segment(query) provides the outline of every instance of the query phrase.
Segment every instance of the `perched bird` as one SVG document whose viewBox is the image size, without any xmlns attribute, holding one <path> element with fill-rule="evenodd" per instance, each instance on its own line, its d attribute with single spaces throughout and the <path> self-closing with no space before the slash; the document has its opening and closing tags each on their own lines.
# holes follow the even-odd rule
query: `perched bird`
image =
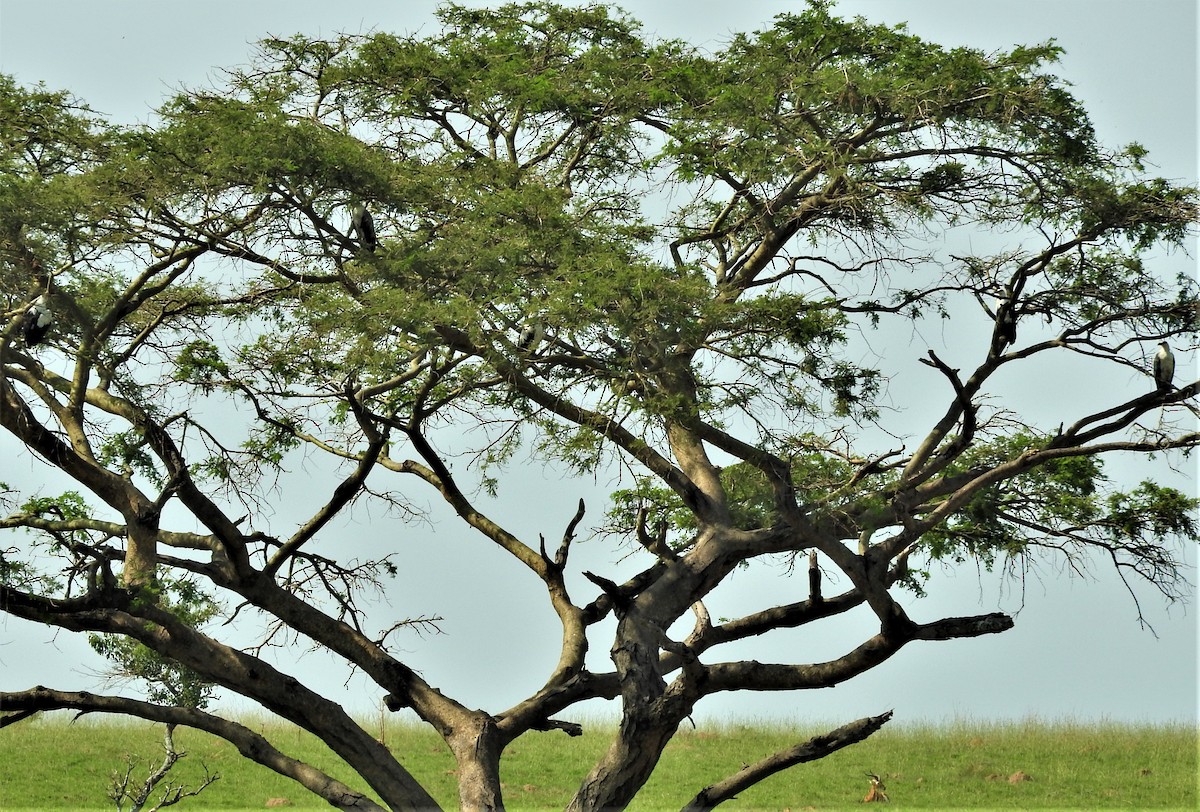
<svg viewBox="0 0 1200 812">
<path fill-rule="evenodd" d="M 21 326 L 24 343 L 27 348 L 35 346 L 44 340 L 54 322 L 54 315 L 50 308 L 48 295 L 42 294 L 24 313 Z"/>
<path fill-rule="evenodd" d="M 1015 343 L 1017 331 L 1017 315 L 1015 311 L 1014 298 L 1010 297 L 1000 302 L 994 315 L 995 325 L 991 343 L 991 354 L 998 357 L 1006 347 Z"/>
<path fill-rule="evenodd" d="M 1016 315 L 1011 303 L 1006 303 L 1001 306 L 997 315 L 999 334 L 1007 345 L 1015 344 L 1017 323 Z"/>
<path fill-rule="evenodd" d="M 1158 350 L 1154 356 L 1152 369 L 1157 388 L 1161 391 L 1170 390 L 1175 370 L 1175 360 L 1167 342 L 1163 341 L 1158 344 Z"/>
<path fill-rule="evenodd" d="M 376 232 L 372 216 L 363 202 L 357 202 L 351 209 L 351 233 L 356 234 L 361 246 L 369 252 L 374 252 L 378 245 Z"/>
<path fill-rule="evenodd" d="M 518 340 L 517 347 L 521 352 L 532 355 L 541 343 L 544 337 L 544 326 L 541 322 L 535 321 L 527 324 L 523 330 Z"/>
</svg>

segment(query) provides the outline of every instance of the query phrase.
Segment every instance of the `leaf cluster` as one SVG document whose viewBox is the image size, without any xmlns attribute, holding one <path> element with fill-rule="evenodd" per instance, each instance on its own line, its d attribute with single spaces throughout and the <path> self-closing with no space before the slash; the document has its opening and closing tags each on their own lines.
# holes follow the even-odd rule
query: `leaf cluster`
<svg viewBox="0 0 1200 812">
<path fill-rule="evenodd" d="M 149 700 L 156 703 L 195 709 L 205 709 L 215 696 L 215 685 L 195 671 L 131 638 L 114 634 L 89 634 L 88 640 L 93 650 L 113 664 L 110 675 L 114 680 L 139 682 L 144 685 Z M 159 609 L 171 612 L 179 621 L 193 628 L 201 628 L 221 613 L 221 606 L 193 580 L 187 577 L 166 577 L 159 580 L 155 602 Z"/>
<path fill-rule="evenodd" d="M 1052 459 L 1035 468 L 978 490 L 958 513 L 923 536 L 923 548 L 932 559 L 961 562 L 974 559 L 990 570 L 998 561 L 1026 557 L 1034 546 L 1056 545 L 1081 547 L 1092 545 L 1113 550 L 1142 546 L 1147 547 L 1200 541 L 1200 527 L 1195 519 L 1200 500 L 1176 489 L 1144 481 L 1128 491 L 1114 490 L 1104 472 L 1104 460 L 1094 456 L 1065 456 Z M 956 463 L 951 474 L 1003 464 L 1027 449 L 1044 446 L 1052 437 L 1019 432 L 969 449 Z"/>
</svg>

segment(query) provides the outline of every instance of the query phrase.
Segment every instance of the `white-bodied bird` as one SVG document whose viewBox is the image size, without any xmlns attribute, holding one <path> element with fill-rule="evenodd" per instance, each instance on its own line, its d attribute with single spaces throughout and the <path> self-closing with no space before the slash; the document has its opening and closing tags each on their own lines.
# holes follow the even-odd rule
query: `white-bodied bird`
<svg viewBox="0 0 1200 812">
<path fill-rule="evenodd" d="M 542 342 L 544 335 L 544 325 L 537 320 L 526 325 L 521 334 L 518 340 L 517 346 L 520 351 L 532 356 Z"/>
<path fill-rule="evenodd" d="M 1163 391 L 1171 388 L 1175 370 L 1175 360 L 1167 342 L 1163 341 L 1158 344 L 1158 349 L 1154 357 L 1152 369 L 1157 389 Z"/>
<path fill-rule="evenodd" d="M 374 252 L 378 244 L 377 237 L 372 215 L 367 209 L 365 203 L 357 202 L 351 209 L 351 234 L 357 235 L 360 244 L 367 252 Z"/>
<path fill-rule="evenodd" d="M 21 328 L 24 343 L 27 348 L 35 346 L 44 340 L 54 322 L 54 316 L 50 307 L 48 295 L 42 294 L 26 311 L 23 316 Z"/>
</svg>

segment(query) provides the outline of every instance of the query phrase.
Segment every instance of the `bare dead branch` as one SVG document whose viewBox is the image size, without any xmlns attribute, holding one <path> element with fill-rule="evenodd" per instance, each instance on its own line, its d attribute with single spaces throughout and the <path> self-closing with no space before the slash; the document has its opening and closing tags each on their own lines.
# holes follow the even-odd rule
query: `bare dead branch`
<svg viewBox="0 0 1200 812">
<path fill-rule="evenodd" d="M 584 517 L 586 508 L 584 501 L 581 497 L 578 502 L 577 510 L 565 529 L 562 539 L 553 559 L 554 566 L 561 572 L 566 567 L 570 546 L 574 539 L 576 529 Z M 544 545 L 542 551 L 543 558 L 545 558 Z"/>
<path fill-rule="evenodd" d="M 140 786 L 130 787 L 135 761 L 133 756 L 129 757 L 124 773 L 114 773 L 108 795 L 120 811 L 126 801 L 131 802 L 131 812 L 138 812 L 145 807 L 156 790 L 179 760 L 185 757 L 188 753 L 176 750 L 173 735 L 175 724 L 166 724 L 164 736 L 164 758 L 162 763 L 147 776 Z M 185 785 L 168 782 L 162 785 L 162 794 L 148 812 L 155 812 L 164 807 L 175 805 L 187 797 L 194 797 L 220 778 L 219 774 L 209 772 L 207 765 L 202 765 L 206 776 L 195 789 L 188 790 Z"/>
<path fill-rule="evenodd" d="M 793 690 L 834 686 L 874 667 L 888 659 L 912 640 L 945 640 L 999 633 L 1013 628 L 1012 618 L 999 612 L 981 616 L 949 618 L 926 624 L 908 624 L 879 633 L 840 657 L 822 663 L 806 664 L 771 664 L 749 661 L 720 663 L 707 666 L 707 681 L 704 689 L 709 693 L 727 690 Z"/>
<path fill-rule="evenodd" d="M 551 719 L 546 719 L 539 722 L 535 722 L 529 729 L 539 731 L 546 731 L 561 730 L 569 736 L 574 737 L 582 736 L 583 732 L 583 728 L 581 724 L 567 721 Z"/>
<path fill-rule="evenodd" d="M 702 790 L 682 808 L 683 812 L 697 812 L 714 808 L 724 802 L 733 799 L 740 792 L 791 766 L 823 758 L 843 748 L 864 740 L 877 731 L 892 718 L 893 712 L 889 710 L 883 714 L 856 720 L 823 735 L 817 736 L 785 750 L 779 751 Z"/>
</svg>

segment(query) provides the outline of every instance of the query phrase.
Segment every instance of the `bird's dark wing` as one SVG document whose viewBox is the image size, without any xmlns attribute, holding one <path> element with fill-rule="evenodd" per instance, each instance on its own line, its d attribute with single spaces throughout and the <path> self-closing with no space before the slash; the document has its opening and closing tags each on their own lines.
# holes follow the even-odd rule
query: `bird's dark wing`
<svg viewBox="0 0 1200 812">
<path fill-rule="evenodd" d="M 53 314 L 47 309 L 34 305 L 27 310 L 23 316 L 21 325 L 23 340 L 26 347 L 35 346 L 43 341 L 53 323 Z"/>
<path fill-rule="evenodd" d="M 374 251 L 377 246 L 377 237 L 373 218 L 370 212 L 364 209 L 359 224 L 359 231 L 363 247 L 369 251 Z"/>
</svg>

